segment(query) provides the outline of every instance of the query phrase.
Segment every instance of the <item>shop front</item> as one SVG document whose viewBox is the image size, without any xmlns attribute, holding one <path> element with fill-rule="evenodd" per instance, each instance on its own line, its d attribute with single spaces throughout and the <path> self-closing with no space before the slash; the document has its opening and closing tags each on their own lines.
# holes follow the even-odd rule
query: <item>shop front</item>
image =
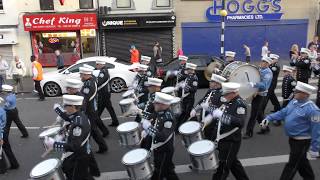
<svg viewBox="0 0 320 180">
<path fill-rule="evenodd" d="M 56 66 L 56 58 L 55 51 L 59 50 L 64 59 L 64 64 L 67 66 L 73 64 L 78 60 L 82 58 L 95 55 L 96 47 L 96 40 L 97 18 L 95 13 L 83 13 L 79 14 L 73 13 L 75 14 L 25 14 L 23 17 L 24 27 L 25 31 L 29 31 L 31 35 L 31 41 L 33 54 L 39 57 L 39 61 L 43 66 L 48 67 Z"/>
<path fill-rule="evenodd" d="M 154 14 L 142 15 L 136 14 L 114 15 L 101 15 L 99 18 L 99 26 L 101 31 L 100 34 L 101 54 L 116 57 L 121 60 L 129 62 L 130 60 L 130 54 L 129 50 L 131 45 L 135 45 L 136 48 L 140 51 L 140 55 L 145 55 L 153 57 L 153 47 L 155 42 L 158 41 L 163 48 L 162 59 L 166 62 L 170 61 L 173 56 L 173 29 L 176 24 L 176 18 L 174 14 Z"/>
</svg>

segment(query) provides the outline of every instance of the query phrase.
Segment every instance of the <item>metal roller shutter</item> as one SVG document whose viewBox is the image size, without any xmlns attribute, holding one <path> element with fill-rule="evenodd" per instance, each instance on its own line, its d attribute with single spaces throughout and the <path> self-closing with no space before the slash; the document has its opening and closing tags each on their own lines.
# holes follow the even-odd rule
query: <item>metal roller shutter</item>
<svg viewBox="0 0 320 180">
<path fill-rule="evenodd" d="M 129 48 L 130 50 L 130 45 L 134 44 L 139 51 L 140 51 L 140 55 L 145 55 L 153 57 L 153 47 L 155 41 L 159 41 L 160 45 L 161 45 L 163 50 L 162 57 L 165 62 L 167 62 L 171 60 L 173 56 L 173 50 L 172 29 L 170 28 L 161 28 L 157 29 L 126 29 L 106 30 L 106 47 L 108 56 L 112 56 L 125 61 L 130 62 L 130 55 Z"/>
<path fill-rule="evenodd" d="M 13 60 L 13 54 L 12 45 L 0 45 L 0 54 L 4 60 L 5 59 L 9 64 L 9 61 Z"/>
</svg>

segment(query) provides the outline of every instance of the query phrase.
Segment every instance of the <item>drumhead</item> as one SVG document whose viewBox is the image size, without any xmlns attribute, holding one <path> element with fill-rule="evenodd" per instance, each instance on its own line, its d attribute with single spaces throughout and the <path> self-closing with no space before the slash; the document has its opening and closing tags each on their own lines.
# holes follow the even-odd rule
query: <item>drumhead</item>
<svg viewBox="0 0 320 180">
<path fill-rule="evenodd" d="M 181 99 L 182 98 L 177 97 L 173 98 L 173 100 L 171 102 L 171 104 L 175 104 L 180 103 Z"/>
<path fill-rule="evenodd" d="M 214 150 L 214 143 L 212 141 L 206 140 L 201 140 L 196 142 L 195 142 L 190 145 L 188 149 L 188 152 L 191 154 L 196 156 L 208 154 L 213 152 Z"/>
<path fill-rule="evenodd" d="M 117 131 L 120 132 L 129 132 L 134 130 L 138 128 L 139 124 L 140 123 L 134 122 L 126 122 L 121 124 L 117 127 Z"/>
<path fill-rule="evenodd" d="M 30 175 L 31 178 L 37 178 L 45 176 L 53 172 L 58 168 L 59 164 L 60 161 L 57 159 L 49 159 L 44 161 L 43 161 L 38 164 L 31 170 Z"/>
<path fill-rule="evenodd" d="M 198 132 L 201 128 L 201 126 L 199 122 L 195 121 L 190 121 L 183 123 L 179 128 L 179 132 L 182 134 L 192 134 Z"/>
<path fill-rule="evenodd" d="M 41 133 L 40 133 L 39 137 L 42 138 L 46 136 L 54 135 L 58 133 L 58 131 L 62 128 L 60 127 L 54 127 L 49 129 L 48 129 L 44 131 Z"/>
<path fill-rule="evenodd" d="M 140 148 L 139 149 L 135 149 L 128 152 L 123 156 L 122 160 L 123 164 L 128 165 L 135 165 L 145 161 L 149 156 L 149 152 L 147 150 Z"/>
<path fill-rule="evenodd" d="M 135 100 L 132 98 L 126 98 L 128 99 L 124 99 L 119 102 L 120 105 L 125 105 L 132 104 Z"/>
<path fill-rule="evenodd" d="M 134 90 L 132 89 L 130 90 L 128 90 L 122 94 L 122 98 L 128 97 L 129 96 L 133 94 L 134 94 Z"/>
<path fill-rule="evenodd" d="M 170 94 L 174 92 L 175 90 L 175 88 L 173 87 L 166 87 L 162 89 L 161 92 L 168 94 Z"/>
</svg>

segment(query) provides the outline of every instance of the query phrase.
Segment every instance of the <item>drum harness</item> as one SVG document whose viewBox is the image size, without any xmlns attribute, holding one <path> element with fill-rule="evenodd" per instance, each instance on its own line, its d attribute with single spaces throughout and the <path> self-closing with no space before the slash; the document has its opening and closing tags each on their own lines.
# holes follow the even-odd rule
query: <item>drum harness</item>
<svg viewBox="0 0 320 180">
<path fill-rule="evenodd" d="M 212 90 L 209 95 L 206 99 L 205 103 L 208 103 L 210 99 L 213 92 Z M 205 117 L 205 110 L 203 110 L 202 113 L 202 119 L 206 118 Z"/>
</svg>

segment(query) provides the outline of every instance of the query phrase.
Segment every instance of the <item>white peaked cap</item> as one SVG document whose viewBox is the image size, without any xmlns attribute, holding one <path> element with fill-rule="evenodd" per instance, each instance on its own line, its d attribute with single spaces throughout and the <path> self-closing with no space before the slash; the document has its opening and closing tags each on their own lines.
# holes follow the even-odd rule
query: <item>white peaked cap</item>
<svg viewBox="0 0 320 180">
<path fill-rule="evenodd" d="M 102 65 L 106 64 L 106 61 L 105 61 L 101 59 L 97 59 L 96 62 L 96 64 L 102 64 Z"/>
<path fill-rule="evenodd" d="M 146 56 L 141 56 L 141 60 L 144 61 L 150 62 L 151 58 L 152 57 Z"/>
<path fill-rule="evenodd" d="M 80 89 L 81 88 L 83 83 L 81 83 L 83 82 L 77 79 L 66 79 L 66 87 L 75 88 L 76 89 Z"/>
<path fill-rule="evenodd" d="M 63 95 L 63 104 L 66 105 L 82 105 L 84 97 L 83 96 L 73 95 Z"/>
<path fill-rule="evenodd" d="M 283 71 L 287 71 L 292 72 L 292 68 L 290 66 L 284 65 L 283 66 Z"/>
<path fill-rule="evenodd" d="M 147 70 L 149 66 L 143 64 L 139 64 L 138 67 L 139 70 L 143 71 L 147 71 Z"/>
<path fill-rule="evenodd" d="M 233 92 L 238 92 L 240 87 L 240 84 L 239 83 L 227 82 L 226 83 L 222 83 L 222 92 L 223 94 L 227 94 Z"/>
<path fill-rule="evenodd" d="M 148 80 L 146 84 L 148 86 L 161 86 L 161 85 L 163 81 L 162 79 L 154 78 L 148 78 Z"/>
<path fill-rule="evenodd" d="M 264 61 L 268 63 L 269 64 L 273 63 L 272 62 L 272 59 L 269 57 L 266 56 L 262 57 L 261 61 Z"/>
<path fill-rule="evenodd" d="M 271 54 L 268 56 L 272 59 L 279 59 L 281 57 L 279 55 L 275 54 Z"/>
<path fill-rule="evenodd" d="M 211 77 L 211 81 L 213 81 L 219 83 L 224 83 L 226 81 L 226 77 L 225 79 L 224 77 L 213 73 Z"/>
<path fill-rule="evenodd" d="M 181 61 L 188 61 L 188 57 L 187 56 L 179 55 L 178 59 Z"/>
<path fill-rule="evenodd" d="M 163 104 L 170 105 L 171 103 L 174 98 L 173 96 L 160 92 L 156 92 L 155 94 L 155 98 L 153 102 L 155 103 L 159 103 Z"/>
<path fill-rule="evenodd" d="M 310 95 L 314 92 L 315 92 L 317 88 L 314 87 L 308 84 L 298 81 L 295 87 L 295 89 L 299 91 L 304 92 Z"/>
<path fill-rule="evenodd" d="M 85 67 L 80 67 L 79 70 L 80 73 L 83 74 L 92 74 L 93 70 L 93 69 Z"/>
<path fill-rule="evenodd" d="M 308 54 L 309 57 L 310 55 L 310 50 L 306 48 L 301 48 L 300 53 L 304 53 Z"/>
<path fill-rule="evenodd" d="M 9 92 L 11 92 L 13 90 L 13 86 L 4 84 L 3 86 L 2 84 L 2 91 Z"/>
<path fill-rule="evenodd" d="M 226 51 L 225 54 L 226 57 L 235 57 L 236 53 L 237 52 L 230 51 Z"/>
<path fill-rule="evenodd" d="M 186 63 L 186 69 L 191 69 L 196 70 L 197 66 L 196 64 L 190 63 Z"/>
<path fill-rule="evenodd" d="M 87 64 L 85 64 L 82 66 L 90 69 L 95 70 L 95 67 L 92 66 Z"/>
</svg>

